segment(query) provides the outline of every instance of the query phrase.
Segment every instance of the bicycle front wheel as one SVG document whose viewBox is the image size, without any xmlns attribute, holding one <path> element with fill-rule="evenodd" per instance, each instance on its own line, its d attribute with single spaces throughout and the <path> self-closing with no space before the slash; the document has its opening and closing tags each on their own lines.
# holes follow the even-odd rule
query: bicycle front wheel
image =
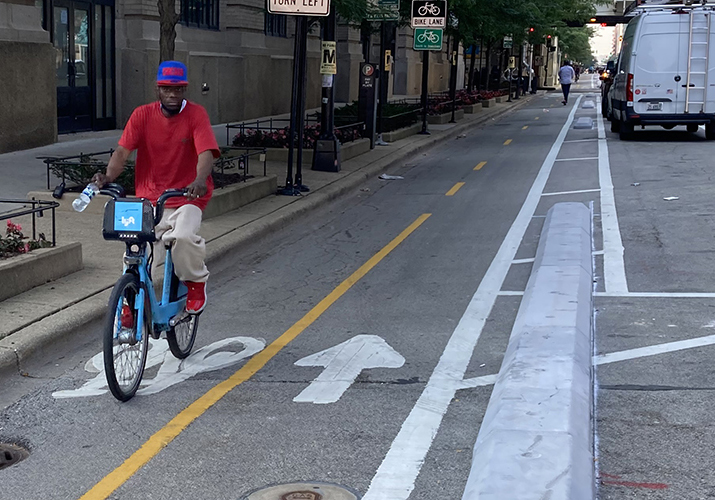
<svg viewBox="0 0 715 500">
<path fill-rule="evenodd" d="M 192 314 L 178 323 L 178 324 L 168 330 L 166 335 L 168 344 L 171 351 L 174 356 L 179 359 L 183 359 L 189 356 L 195 341 L 199 322 L 199 315 Z"/>
<path fill-rule="evenodd" d="M 138 277 L 132 274 L 128 273 L 122 276 L 115 285 L 109 300 L 104 332 L 104 366 L 109 389 L 117 400 L 126 401 L 132 398 L 138 389 L 142 379 L 148 350 L 149 328 L 148 316 L 150 312 L 145 306 L 143 318 L 138 318 L 138 304 L 140 285 Z M 137 326 L 139 321 L 143 321 L 143 331 L 141 339 L 138 338 Z"/>
</svg>

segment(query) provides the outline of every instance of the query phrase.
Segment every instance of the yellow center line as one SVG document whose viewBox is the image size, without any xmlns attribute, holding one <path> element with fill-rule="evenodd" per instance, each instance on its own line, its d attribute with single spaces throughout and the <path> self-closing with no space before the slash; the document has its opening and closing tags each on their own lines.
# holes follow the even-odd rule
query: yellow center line
<svg viewBox="0 0 715 500">
<path fill-rule="evenodd" d="M 522 130 L 524 130 L 528 129 L 528 125 L 526 125 L 522 127 Z"/>
<path fill-rule="evenodd" d="M 175 417 L 146 441 L 141 447 L 118 467 L 82 496 L 79 500 L 105 500 L 117 489 L 169 444 L 188 426 L 233 389 L 250 378 L 262 368 L 284 347 L 292 341 L 316 320 L 333 304 L 432 215 L 427 213 L 418 217 L 415 221 L 333 290 L 302 318 L 262 351 L 254 356 L 228 379 L 216 385 Z"/>
<path fill-rule="evenodd" d="M 509 139 L 505 141 L 504 144 L 506 146 L 512 143 L 512 139 Z"/>
<path fill-rule="evenodd" d="M 477 171 L 483 168 L 487 163 L 486 161 L 482 161 L 476 166 L 475 166 L 473 170 Z"/>
<path fill-rule="evenodd" d="M 444 195 L 449 196 L 453 196 L 463 185 L 464 187 L 465 182 L 458 182 Z"/>
</svg>

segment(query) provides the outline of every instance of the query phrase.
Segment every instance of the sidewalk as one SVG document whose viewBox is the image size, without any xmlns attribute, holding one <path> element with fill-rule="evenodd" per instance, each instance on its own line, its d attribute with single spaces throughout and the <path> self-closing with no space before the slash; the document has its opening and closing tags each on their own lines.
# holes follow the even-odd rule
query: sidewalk
<svg viewBox="0 0 715 500">
<path fill-rule="evenodd" d="M 81 333 L 84 326 L 104 316 L 110 291 L 121 272 L 124 246 L 119 242 L 106 242 L 101 236 L 101 213 L 57 211 L 57 244 L 81 242 L 85 269 L 0 302 L 0 372 L 22 370 L 23 363 L 32 356 L 50 352 L 54 343 L 65 341 L 72 335 Z M 429 125 L 430 135 L 415 135 L 375 149 L 344 162 L 339 173 L 313 171 L 304 165 L 303 182 L 312 190 L 299 197 L 269 196 L 233 211 L 204 221 L 201 232 L 207 242 L 207 260 L 209 264 L 229 252 L 285 225 L 296 218 L 356 188 L 367 179 L 377 175 L 418 152 L 446 140 L 452 140 L 472 127 L 491 122 L 495 118 L 520 107 L 543 93 L 536 96 L 529 95 L 513 102 L 500 104 L 464 118 L 455 124 Z M 100 151 L 115 146 L 120 130 L 94 137 L 86 134 L 75 141 L 68 140 L 43 148 L 0 155 L 0 197 L 22 198 L 28 191 L 45 189 L 45 165 L 35 156 Z M 267 162 L 267 176 L 277 176 L 278 185 L 284 185 L 286 176 L 286 164 L 282 162 Z M 38 220 L 39 229 L 49 235 L 50 216 Z M 214 126 L 221 146 L 225 141 L 225 125 Z M 263 173 L 257 164 L 251 167 L 251 173 L 258 176 Z"/>
</svg>

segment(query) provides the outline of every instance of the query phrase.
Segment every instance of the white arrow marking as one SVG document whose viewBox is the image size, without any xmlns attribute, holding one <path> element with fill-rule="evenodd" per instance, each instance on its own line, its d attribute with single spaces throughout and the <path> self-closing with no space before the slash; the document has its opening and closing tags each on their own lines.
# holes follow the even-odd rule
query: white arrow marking
<svg viewBox="0 0 715 500">
<path fill-rule="evenodd" d="M 344 392 L 348 389 L 363 370 L 373 368 L 398 368 L 404 365 L 405 359 L 391 347 L 379 336 L 371 335 L 359 335 L 338 345 L 320 352 L 301 359 L 294 364 L 298 366 L 318 366 L 326 368 L 307 388 L 294 398 L 294 402 L 311 402 L 317 404 L 326 404 L 338 401 Z"/>
</svg>

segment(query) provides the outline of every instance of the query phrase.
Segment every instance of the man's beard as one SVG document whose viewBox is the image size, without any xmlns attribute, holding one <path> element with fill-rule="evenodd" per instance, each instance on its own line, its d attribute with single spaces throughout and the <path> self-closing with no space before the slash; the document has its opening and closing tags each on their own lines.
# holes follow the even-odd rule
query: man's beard
<svg viewBox="0 0 715 500">
<path fill-rule="evenodd" d="M 171 109 L 166 107 L 162 102 L 161 106 L 164 111 L 168 114 L 172 116 L 178 115 L 180 113 L 181 109 L 181 104 L 175 109 Z"/>
</svg>

